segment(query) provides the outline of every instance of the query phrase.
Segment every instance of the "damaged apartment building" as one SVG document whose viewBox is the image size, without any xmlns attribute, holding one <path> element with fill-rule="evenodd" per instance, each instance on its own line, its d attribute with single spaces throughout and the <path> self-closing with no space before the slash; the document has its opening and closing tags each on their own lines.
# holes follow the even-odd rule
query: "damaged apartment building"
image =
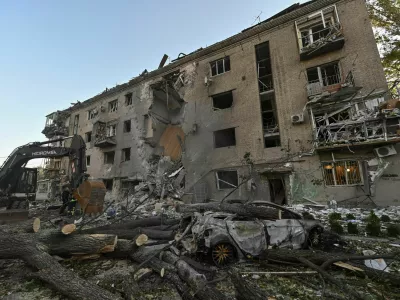
<svg viewBox="0 0 400 300">
<path fill-rule="evenodd" d="M 332 198 L 343 205 L 396 205 L 400 198 L 396 186 L 400 180 L 399 153 L 400 149 L 399 102 L 390 98 L 387 85 L 364 0 L 315 0 L 301 4 L 295 4 L 266 20 L 218 43 L 186 55 L 182 53 L 166 66 L 167 55 L 163 58 L 158 69 L 150 72 L 145 71 L 128 82 L 106 90 L 91 98 L 48 116 L 45 131 L 47 138 L 76 134 L 82 135 L 87 144 L 87 170 L 92 178 L 103 179 L 112 197 L 117 197 L 123 191 L 166 173 L 169 167 L 174 171 L 171 176 L 182 191 L 177 197 L 189 202 L 219 201 L 230 192 L 229 200 L 268 200 L 282 205 L 303 202 L 324 204 Z M 60 161 L 61 173 L 68 173 L 68 163 Z M 158 191 L 158 196 L 165 196 L 163 192 Z"/>
</svg>

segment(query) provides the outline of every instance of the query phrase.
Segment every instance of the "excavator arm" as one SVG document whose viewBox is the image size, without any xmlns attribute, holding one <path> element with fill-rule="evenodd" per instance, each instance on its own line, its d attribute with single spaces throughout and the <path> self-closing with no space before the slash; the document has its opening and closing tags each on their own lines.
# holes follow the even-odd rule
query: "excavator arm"
<svg viewBox="0 0 400 300">
<path fill-rule="evenodd" d="M 85 211 L 92 212 L 101 212 L 103 208 L 104 197 L 106 189 L 102 181 L 88 181 L 88 175 L 86 172 L 86 144 L 80 135 L 75 135 L 71 137 L 43 142 L 35 142 L 16 148 L 4 162 L 0 170 L 0 183 L 1 199 L 0 203 L 7 203 L 8 213 L 15 207 L 21 208 L 17 205 L 13 205 L 15 201 L 21 201 L 12 196 L 17 191 L 18 183 L 25 170 L 25 166 L 29 160 L 39 158 L 54 158 L 69 157 L 70 171 L 69 184 L 70 190 Z M 63 140 L 72 138 L 70 147 L 53 147 L 48 144 Z M 3 217 L 0 211 L 0 222 Z"/>
</svg>

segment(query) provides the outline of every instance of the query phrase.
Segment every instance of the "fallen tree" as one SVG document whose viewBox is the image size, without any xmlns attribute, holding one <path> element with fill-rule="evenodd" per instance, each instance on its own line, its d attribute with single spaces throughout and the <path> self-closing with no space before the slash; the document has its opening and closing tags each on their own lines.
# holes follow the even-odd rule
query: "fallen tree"
<svg viewBox="0 0 400 300">
<path fill-rule="evenodd" d="M 82 232 L 87 233 L 95 233 L 104 230 L 131 229 L 129 230 L 135 229 L 135 228 L 168 225 L 175 225 L 180 223 L 180 219 L 170 219 L 159 217 L 150 217 L 152 218 L 137 219 L 137 220 L 122 222 L 124 223 L 115 223 L 98 227 L 82 230 Z"/>
<path fill-rule="evenodd" d="M 172 253 L 168 251 L 163 252 L 162 259 L 168 263 L 175 266 L 177 268 L 177 272 L 180 278 L 186 282 L 194 291 L 195 294 L 198 299 L 207 300 L 218 300 L 229 299 L 229 298 L 214 288 L 208 285 L 208 283 L 204 275 L 201 274 L 194 270 L 189 264 Z"/>
<path fill-rule="evenodd" d="M 243 216 L 262 219 L 275 220 L 280 218 L 301 218 L 297 213 L 293 213 L 288 210 L 281 210 L 279 213 L 279 209 L 262 206 L 251 205 L 241 204 L 235 204 L 221 203 L 217 203 L 206 203 L 186 204 L 182 204 L 177 206 L 176 211 L 182 213 L 188 213 L 209 211 L 218 212 L 224 212 L 238 215 Z"/>
<path fill-rule="evenodd" d="M 44 244 L 47 248 L 47 252 L 52 255 L 67 256 L 73 255 L 94 254 L 113 252 L 115 248 L 118 239 L 116 235 L 100 234 L 75 234 L 65 235 L 57 230 L 43 230 L 36 234 L 33 234 L 32 237 L 25 235 L 29 240 L 33 238 L 38 242 Z"/>
<path fill-rule="evenodd" d="M 62 267 L 57 260 L 43 250 L 44 248 L 34 240 L 29 238 L 25 235 L 14 235 L 4 232 L 0 232 L 0 259 L 18 258 L 23 260 L 37 271 L 31 274 L 37 278 L 49 284 L 55 289 L 71 299 L 110 300 L 120 299 L 120 297 L 109 292 L 81 278 L 71 271 Z"/>
</svg>

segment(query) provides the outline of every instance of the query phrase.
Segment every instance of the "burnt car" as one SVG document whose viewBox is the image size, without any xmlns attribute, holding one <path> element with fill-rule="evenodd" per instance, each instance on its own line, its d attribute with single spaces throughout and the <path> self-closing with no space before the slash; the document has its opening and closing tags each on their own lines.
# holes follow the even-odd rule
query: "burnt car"
<svg viewBox="0 0 400 300">
<path fill-rule="evenodd" d="M 235 214 L 220 212 L 213 212 L 195 213 L 195 222 L 192 228 L 193 237 L 196 242 L 195 252 L 206 254 L 210 254 L 214 263 L 218 266 L 222 266 L 230 263 L 238 259 L 249 257 L 257 257 L 265 251 L 272 248 L 283 248 L 298 249 L 320 246 L 323 229 L 323 225 L 317 220 L 303 219 L 301 215 L 291 211 L 284 207 L 271 203 L 263 201 L 258 201 L 246 205 L 261 206 L 277 210 L 277 215 L 283 218 L 274 219 L 260 219 L 253 217 L 239 216 Z"/>
</svg>

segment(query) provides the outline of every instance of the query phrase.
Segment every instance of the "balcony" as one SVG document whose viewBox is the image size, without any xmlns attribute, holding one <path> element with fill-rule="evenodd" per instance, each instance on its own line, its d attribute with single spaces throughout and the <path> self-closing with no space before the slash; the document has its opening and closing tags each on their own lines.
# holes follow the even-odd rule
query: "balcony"
<svg viewBox="0 0 400 300">
<path fill-rule="evenodd" d="M 339 109 L 337 103 L 332 103 L 324 107 L 318 106 L 311 106 L 318 113 L 313 113 L 314 127 L 314 138 L 317 149 L 327 149 L 370 144 L 383 144 L 400 142 L 400 108 L 400 100 L 394 107 L 386 108 L 389 101 L 383 101 L 382 94 L 374 98 L 357 100 L 351 96 L 352 102 L 341 103 Z"/>
<path fill-rule="evenodd" d="M 313 31 L 310 28 L 304 35 L 304 30 L 299 38 L 300 50 L 300 60 L 303 61 L 308 60 L 320 55 L 343 48 L 345 41 L 340 23 L 336 23 L 328 27 L 319 26 L 317 31 Z"/>
<path fill-rule="evenodd" d="M 354 79 L 353 75 L 351 71 L 349 72 L 344 80 L 342 80 L 342 76 L 337 71 L 336 74 L 328 76 L 321 75 L 321 71 L 323 67 L 317 67 L 319 74 L 318 79 L 313 80 L 309 80 L 308 84 L 306 85 L 307 95 L 309 99 L 313 98 L 317 96 L 325 97 L 334 95 L 335 93 L 342 92 L 338 95 L 345 93 L 352 93 L 358 90 L 354 83 Z M 307 71 L 310 72 L 310 70 Z"/>
<path fill-rule="evenodd" d="M 93 130 L 95 133 L 95 138 L 94 145 L 95 147 L 104 148 L 115 146 L 117 144 L 116 139 L 116 124 L 109 125 L 105 122 L 97 121 L 94 125 Z"/>
<path fill-rule="evenodd" d="M 103 148 L 115 146 L 117 144 L 115 136 L 111 137 L 109 137 L 105 136 L 107 137 L 102 137 L 96 138 L 95 143 L 94 142 L 95 147 Z"/>
<path fill-rule="evenodd" d="M 42 130 L 42 134 L 43 134 L 48 138 L 50 139 L 56 136 L 68 136 L 68 128 L 65 126 L 60 125 L 55 123 L 53 123 L 49 125 L 46 125 L 44 129 Z"/>
<path fill-rule="evenodd" d="M 295 21 L 295 24 L 297 33 L 300 52 L 300 60 L 303 61 L 311 59 L 315 57 L 329 52 L 338 50 L 343 47 L 345 42 L 342 27 L 339 21 L 336 5 L 331 5 L 333 6 L 326 7 L 319 11 L 316 11 Z"/>
</svg>

